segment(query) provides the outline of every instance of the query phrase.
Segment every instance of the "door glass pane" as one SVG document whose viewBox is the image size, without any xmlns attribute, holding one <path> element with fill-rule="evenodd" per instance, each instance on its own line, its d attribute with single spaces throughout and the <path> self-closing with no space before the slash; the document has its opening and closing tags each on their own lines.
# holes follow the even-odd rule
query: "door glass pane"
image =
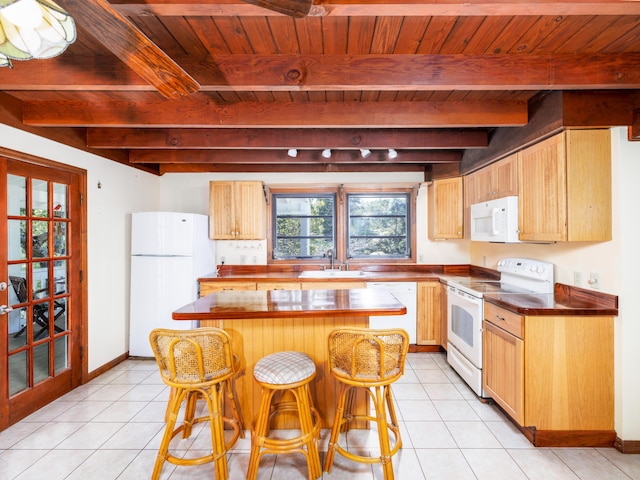
<svg viewBox="0 0 640 480">
<path fill-rule="evenodd" d="M 8 238 L 8 261 L 26 259 L 27 252 L 26 245 L 26 220 L 7 220 Z"/>
<path fill-rule="evenodd" d="M 48 301 L 43 303 L 33 305 L 33 339 L 36 341 L 46 338 L 50 335 L 49 327 L 50 309 Z"/>
<path fill-rule="evenodd" d="M 54 256 L 67 256 L 67 222 L 54 222 Z"/>
<path fill-rule="evenodd" d="M 9 352 L 13 351 L 26 345 L 27 335 L 26 331 L 27 325 L 27 307 L 22 307 L 20 308 L 16 308 L 8 314 L 8 342 Z"/>
<path fill-rule="evenodd" d="M 34 301 L 45 298 L 50 297 L 49 289 L 48 266 L 49 262 L 42 261 L 44 262 L 34 262 L 32 265 L 32 273 L 33 297 Z"/>
<path fill-rule="evenodd" d="M 49 342 L 44 343 L 34 347 L 34 385 L 41 381 L 49 377 Z"/>
<path fill-rule="evenodd" d="M 54 343 L 54 376 L 67 368 L 68 368 L 68 336 L 64 336 L 56 339 Z"/>
<path fill-rule="evenodd" d="M 49 216 L 48 211 L 48 182 L 37 179 L 32 179 L 32 215 L 35 217 L 45 217 Z"/>
<path fill-rule="evenodd" d="M 33 258 L 39 258 L 48 257 L 49 253 L 48 230 L 49 222 L 45 221 L 32 221 L 32 238 Z"/>
<path fill-rule="evenodd" d="M 59 218 L 67 218 L 67 185 L 55 183 L 53 185 L 53 203 L 54 217 Z"/>
<path fill-rule="evenodd" d="M 26 351 L 22 351 L 9 357 L 9 394 L 10 396 L 26 389 L 28 377 L 27 372 L 27 366 L 28 368 Z"/>
<path fill-rule="evenodd" d="M 54 317 L 55 331 L 58 332 L 64 331 L 68 329 L 67 318 L 67 298 L 62 298 L 54 301 Z"/>
<path fill-rule="evenodd" d="M 13 175 L 7 175 L 7 212 L 9 216 L 25 216 L 27 211 L 26 206 L 26 180 L 24 177 Z"/>
<path fill-rule="evenodd" d="M 56 260 L 54 263 L 54 295 L 59 295 L 63 294 L 67 292 L 67 284 L 68 280 L 67 269 L 67 260 Z"/>
</svg>

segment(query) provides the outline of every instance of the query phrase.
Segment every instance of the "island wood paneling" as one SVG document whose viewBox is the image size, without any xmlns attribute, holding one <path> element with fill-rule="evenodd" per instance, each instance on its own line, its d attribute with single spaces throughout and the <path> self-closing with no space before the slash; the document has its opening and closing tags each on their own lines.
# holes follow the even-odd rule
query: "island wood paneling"
<svg viewBox="0 0 640 480">
<path fill-rule="evenodd" d="M 322 428 L 331 428 L 334 417 L 338 393 L 338 382 L 328 373 L 328 352 L 327 341 L 329 333 L 336 328 L 345 326 L 368 327 L 368 316 L 338 316 L 336 317 L 255 319 L 201 321 L 202 326 L 221 326 L 231 335 L 234 352 L 242 356 L 245 363 L 245 371 L 237 378 L 236 388 L 243 416 L 248 428 L 252 425 L 259 407 L 261 389 L 253 377 L 253 368 L 258 360 L 271 353 L 294 350 L 305 352 L 313 358 L 316 365 L 317 374 L 311 388 L 314 402 L 322 420 Z M 364 414 L 367 410 L 367 400 L 365 392 L 358 392 L 355 402 L 357 413 Z M 275 420 L 272 428 L 297 428 L 296 423 L 284 416 Z M 363 428 L 367 426 L 363 423 L 355 427 Z"/>
</svg>

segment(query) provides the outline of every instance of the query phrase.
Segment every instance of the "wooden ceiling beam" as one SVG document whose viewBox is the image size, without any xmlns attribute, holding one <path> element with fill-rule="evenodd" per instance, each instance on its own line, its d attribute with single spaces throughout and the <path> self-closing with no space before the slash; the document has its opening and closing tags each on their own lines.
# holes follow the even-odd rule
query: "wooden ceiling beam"
<svg viewBox="0 0 640 480">
<path fill-rule="evenodd" d="M 86 133 L 87 145 L 94 148 L 161 149 L 275 149 L 279 148 L 318 149 L 330 148 L 335 149 L 384 148 L 409 149 L 453 149 L 482 148 L 488 145 L 488 129 L 363 129 L 312 129 L 290 128 L 273 129 L 267 128 L 253 128 L 247 129 L 225 128 L 213 129 L 203 128 L 167 129 L 148 128 L 144 129 L 118 128 L 89 128 Z"/>
<path fill-rule="evenodd" d="M 356 91 L 364 90 L 385 91 L 518 90 L 620 88 L 640 88 L 640 53 L 608 53 L 601 54 L 524 55 L 512 54 L 482 55 L 251 55 L 217 55 L 213 57 L 175 57 L 176 61 L 198 81 L 201 92 L 216 91 Z M 16 62 L 14 74 L 0 76 L 0 90 L 76 90 L 149 91 L 152 87 L 134 74 L 123 64 L 111 56 L 82 56 L 67 55 L 42 62 Z"/>
<path fill-rule="evenodd" d="M 200 150 L 185 149 L 181 150 L 131 150 L 129 154 L 129 161 L 134 164 L 142 163 L 149 164 L 183 163 L 194 164 L 206 163 L 213 164 L 280 164 L 289 165 L 312 164 L 343 164 L 347 163 L 364 164 L 414 164 L 437 163 L 458 163 L 461 159 L 461 151 L 448 150 L 444 151 L 406 150 L 398 152 L 398 157 L 392 160 L 388 159 L 386 149 L 372 151 L 370 157 L 363 159 L 358 150 L 339 150 L 332 152 L 331 159 L 326 159 L 321 156 L 321 150 L 300 150 L 295 158 L 287 155 L 287 150 L 253 150 L 249 151 L 235 150 Z"/>
<path fill-rule="evenodd" d="M 310 16 L 488 16 L 539 15 L 635 15 L 640 14 L 640 5 L 637 1 L 629 0 L 589 1 L 561 0 L 536 0 L 524 2 L 520 1 L 492 0 L 389 0 L 372 3 L 368 0 L 323 0 L 311 8 Z M 280 14 L 237 0 L 217 0 L 213 1 L 193 0 L 110 0 L 115 8 L 124 15 L 131 16 L 155 15 L 160 16 L 279 16 Z"/>
<path fill-rule="evenodd" d="M 335 173 L 348 172 L 361 172 L 365 173 L 378 172 L 425 172 L 425 166 L 417 164 L 378 164 L 365 163 L 361 164 L 274 164 L 270 165 L 264 164 L 160 164 L 159 167 L 160 174 L 169 173 L 198 173 L 202 172 L 259 173 L 263 172 L 274 173 L 320 173 L 331 172 Z"/>
<path fill-rule="evenodd" d="M 528 122 L 527 101 L 448 101 L 414 102 L 315 102 L 306 104 L 262 102 L 251 102 L 223 105 L 218 105 L 211 101 L 200 102 L 184 99 L 179 101 L 149 102 L 118 101 L 108 102 L 86 102 L 69 100 L 25 102 L 23 108 L 23 121 L 26 125 L 57 127 L 63 126 L 106 127 L 190 127 L 194 128 L 209 127 L 241 128 L 248 127 L 328 128 L 392 128 L 400 124 L 405 128 L 456 128 L 524 125 Z"/>
</svg>

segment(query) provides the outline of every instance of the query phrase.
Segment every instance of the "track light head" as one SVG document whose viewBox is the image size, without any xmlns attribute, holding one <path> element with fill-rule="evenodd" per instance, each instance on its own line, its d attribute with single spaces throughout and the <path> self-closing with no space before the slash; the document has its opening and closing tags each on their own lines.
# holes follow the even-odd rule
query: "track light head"
<svg viewBox="0 0 640 480">
<path fill-rule="evenodd" d="M 371 155 L 371 151 L 368 149 L 360 149 L 360 152 L 363 159 L 365 159 L 369 157 Z"/>
<path fill-rule="evenodd" d="M 331 158 L 332 153 L 331 150 L 332 149 L 324 149 L 321 154 L 323 158 L 327 159 Z"/>
<path fill-rule="evenodd" d="M 388 158 L 392 160 L 398 157 L 398 152 L 394 149 L 389 149 L 388 152 Z"/>
<path fill-rule="evenodd" d="M 294 158 L 297 157 L 297 149 L 290 149 L 287 151 L 287 155 Z"/>
</svg>

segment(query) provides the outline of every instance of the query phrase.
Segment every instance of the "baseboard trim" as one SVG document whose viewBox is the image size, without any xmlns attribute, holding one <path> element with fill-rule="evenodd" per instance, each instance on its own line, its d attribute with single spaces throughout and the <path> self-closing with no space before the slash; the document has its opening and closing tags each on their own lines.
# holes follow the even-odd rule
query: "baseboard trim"
<svg viewBox="0 0 640 480">
<path fill-rule="evenodd" d="M 129 357 L 128 352 L 119 356 L 107 363 L 89 373 L 87 377 L 87 382 L 92 380 L 102 374 L 108 371 L 120 363 L 126 360 Z"/>
<path fill-rule="evenodd" d="M 628 441 L 623 440 L 618 437 L 616 437 L 614 445 L 615 448 L 622 453 L 627 454 L 640 454 L 640 440 L 626 440 Z"/>
<path fill-rule="evenodd" d="M 541 430 L 533 428 L 524 428 L 523 431 L 529 440 L 537 447 L 613 447 L 616 440 L 616 431 L 580 430 L 563 430 L 555 431 Z"/>
<path fill-rule="evenodd" d="M 418 352 L 443 352 L 445 351 L 441 346 L 437 345 L 424 345 L 410 344 L 409 347 L 409 352 L 413 353 Z"/>
</svg>

